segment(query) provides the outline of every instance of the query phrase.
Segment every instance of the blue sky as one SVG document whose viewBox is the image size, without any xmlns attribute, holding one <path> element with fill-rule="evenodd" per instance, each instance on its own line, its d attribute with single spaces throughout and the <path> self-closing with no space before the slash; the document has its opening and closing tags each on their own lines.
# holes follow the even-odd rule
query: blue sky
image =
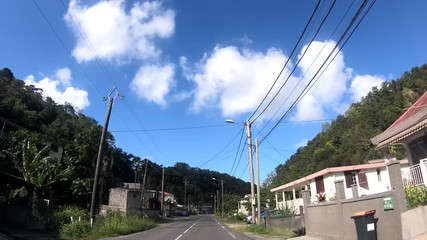
<svg viewBox="0 0 427 240">
<path fill-rule="evenodd" d="M 252 120 L 252 135 L 260 140 L 259 150 L 261 181 L 279 164 L 284 163 L 299 147 L 303 146 L 320 131 L 322 124 L 345 112 L 351 103 L 359 101 L 372 87 L 401 76 L 403 72 L 427 62 L 427 31 L 425 31 L 427 2 L 422 0 L 378 0 L 341 51 L 337 55 L 311 89 L 291 111 L 287 111 L 335 46 L 362 1 L 356 0 L 350 8 L 351 1 L 337 1 L 317 35 L 315 33 L 332 4 L 333 0 L 321 0 L 313 22 L 292 56 L 292 50 L 317 3 L 313 0 L 296 1 L 230 1 L 226 0 L 208 1 L 93 1 L 62 0 L 58 1 L 0 0 L 0 29 L 0 68 L 9 67 L 18 78 L 44 89 L 44 93 L 59 103 L 69 102 L 83 113 L 95 119 L 102 125 L 108 104 L 102 100 L 115 86 L 125 98 L 115 102 L 109 128 L 116 140 L 116 145 L 125 151 L 141 157 L 146 157 L 163 166 L 170 166 L 178 162 L 184 162 L 192 166 L 231 174 L 248 182 L 247 150 L 238 150 L 244 120 Z M 264 111 L 255 111 L 277 78 L 277 83 L 261 107 Z M 341 26 L 337 24 L 348 8 L 350 9 Z M 280 84 L 285 85 L 273 101 L 271 96 L 278 92 Z M 224 119 L 232 119 L 238 124 L 225 124 Z M 290 59 L 281 76 L 279 73 L 288 58 Z M 283 117 L 282 121 L 272 128 Z"/>
</svg>

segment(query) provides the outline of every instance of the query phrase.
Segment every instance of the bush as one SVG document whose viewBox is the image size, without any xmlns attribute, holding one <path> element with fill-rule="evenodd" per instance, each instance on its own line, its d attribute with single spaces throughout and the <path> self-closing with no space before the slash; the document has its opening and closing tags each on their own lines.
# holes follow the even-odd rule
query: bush
<svg viewBox="0 0 427 240">
<path fill-rule="evenodd" d="M 407 201 L 408 208 L 412 209 L 413 208 L 417 208 L 415 207 L 427 205 L 427 190 L 425 186 L 409 186 L 405 188 L 405 193 Z"/>
<path fill-rule="evenodd" d="M 270 236 L 282 237 L 286 239 L 289 238 L 297 236 L 292 231 L 282 228 L 284 229 L 279 229 L 269 228 L 262 225 L 250 224 L 252 225 L 248 225 L 245 230 L 249 232 L 257 235 Z"/>
<path fill-rule="evenodd" d="M 61 229 L 64 225 L 71 223 L 71 218 L 72 216 L 74 221 L 78 221 L 79 217 L 83 220 L 88 219 L 88 213 L 86 210 L 79 208 L 75 206 L 65 206 L 52 211 L 49 217 L 48 224 L 49 231 L 57 231 Z"/>
<path fill-rule="evenodd" d="M 86 221 L 74 221 L 72 222 L 67 224 L 62 227 L 60 231 L 60 235 L 61 239 L 81 239 L 86 237 L 91 230 L 90 222 Z"/>
<path fill-rule="evenodd" d="M 110 211 L 105 217 L 101 218 L 96 222 L 90 235 L 91 238 L 97 238 L 111 236 L 117 236 L 146 230 L 158 226 L 154 222 L 135 215 L 130 215 L 124 216 L 123 213 Z"/>
</svg>

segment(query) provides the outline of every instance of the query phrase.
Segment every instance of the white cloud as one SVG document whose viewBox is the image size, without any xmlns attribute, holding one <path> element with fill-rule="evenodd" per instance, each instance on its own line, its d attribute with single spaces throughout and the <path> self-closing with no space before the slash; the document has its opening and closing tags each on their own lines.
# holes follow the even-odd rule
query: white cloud
<svg viewBox="0 0 427 240">
<path fill-rule="evenodd" d="M 363 75 L 359 75 L 355 77 L 354 78 L 351 83 L 350 90 L 351 97 L 354 102 L 360 101 L 362 97 L 364 97 L 367 93 L 371 91 L 373 87 L 380 87 L 383 81 L 384 83 L 385 79 L 385 78 L 381 76 Z"/>
<path fill-rule="evenodd" d="M 240 49 L 234 46 L 222 46 L 218 45 L 209 53 L 205 53 L 202 59 L 192 67 L 184 56 L 180 58 L 180 65 L 184 76 L 196 85 L 193 94 L 194 98 L 190 109 L 196 112 L 214 108 L 219 109 L 224 117 L 232 117 L 243 114 L 253 113 L 271 87 L 287 58 L 279 49 L 271 48 L 264 52 L 259 52 L 246 48 Z M 333 62 L 323 65 L 328 67 L 325 71 L 321 71 L 316 75 L 317 71 L 334 48 L 335 42 L 326 42 L 314 41 L 307 50 L 308 45 L 303 47 L 298 57 L 302 58 L 297 69 L 298 74 L 289 75 L 295 63 L 291 62 L 282 74 L 269 96 L 260 108 L 261 110 L 269 102 L 282 84 L 287 81 L 283 88 L 258 121 L 264 119 L 277 118 L 283 115 L 284 111 L 288 109 L 312 78 L 318 79 L 319 73 L 323 73 L 316 83 L 305 95 L 291 114 L 291 120 L 297 121 L 323 119 L 331 114 L 343 114 L 351 104 L 350 100 L 359 100 L 371 87 L 380 84 L 384 79 L 380 77 L 367 75 L 352 77 L 353 70 L 345 65 L 343 53 L 339 51 Z M 303 53 L 307 48 L 304 58 Z"/>
<path fill-rule="evenodd" d="M 88 107 L 90 104 L 88 97 L 88 92 L 71 86 L 71 72 L 64 69 L 68 68 L 61 68 L 56 73 L 56 79 L 46 77 L 38 81 L 31 75 L 27 76 L 25 80 L 26 85 L 32 85 L 43 90 L 42 95 L 45 97 L 50 97 L 56 102 L 60 104 L 68 103 L 79 110 L 82 110 Z M 63 79 L 67 79 L 69 86 L 62 83 Z M 59 78 L 63 77 L 62 81 Z M 64 88 L 60 85 L 64 85 L 65 89 Z"/>
<path fill-rule="evenodd" d="M 311 89 L 300 102 L 297 106 L 294 114 L 291 120 L 309 120 L 320 119 L 324 117 L 326 111 L 332 111 L 337 112 L 341 107 L 340 101 L 347 91 L 346 85 L 349 78 L 350 69 L 345 68 L 343 53 L 339 52 L 334 61 L 330 63 L 328 67 L 323 73 Z M 302 74 L 302 82 L 304 86 L 308 84 L 312 78 L 316 79 L 320 75 L 321 71 L 316 75 L 316 73 L 322 65 L 335 46 L 335 42 L 322 42 L 314 41 L 309 48 L 299 64 Z M 308 45 L 305 45 L 298 57 L 301 58 L 303 53 Z M 324 66 L 326 67 L 332 58 L 332 56 Z"/>
<path fill-rule="evenodd" d="M 140 67 L 130 85 L 131 90 L 140 98 L 153 102 L 163 107 L 167 106 L 166 97 L 171 89 L 175 87 L 174 74 L 175 76 L 175 68 L 173 64 L 168 64 L 163 66 L 155 65 L 144 65 Z"/>
<path fill-rule="evenodd" d="M 279 49 L 271 48 L 264 53 L 246 49 L 240 50 L 236 47 L 232 46 L 222 47 L 218 45 L 213 49 L 212 53 L 205 55 L 192 71 L 189 71 L 185 61 L 180 62 L 188 79 L 196 84 L 196 88 L 194 94 L 194 100 L 192 106 L 193 111 L 198 112 L 212 107 L 221 109 L 223 116 L 229 117 L 253 111 L 261 101 L 276 78 L 285 61 L 286 57 Z M 273 113 L 269 112 L 267 115 Z"/>
<path fill-rule="evenodd" d="M 162 53 L 155 44 L 155 38 L 168 38 L 174 33 L 175 23 L 175 14 L 173 10 L 163 9 L 160 1 L 142 2 L 136 2 L 129 11 L 126 11 L 124 0 L 119 0 L 101 1 L 91 6 L 85 6 L 79 1 L 75 0 L 71 0 L 69 6 L 68 11 L 64 18 L 70 27 L 74 30 L 77 40 L 77 44 L 72 52 L 73 56 L 80 62 L 95 60 L 95 51 L 99 58 L 109 60 L 126 60 L 134 58 L 139 59 L 156 59 Z M 76 27 L 85 31 L 83 33 L 76 29 Z M 86 40 L 86 36 L 89 38 L 90 42 Z M 92 45 L 96 49 L 93 51 Z"/>
<path fill-rule="evenodd" d="M 55 75 L 58 80 L 65 86 L 70 86 L 71 84 L 71 72 L 69 68 L 60 68 L 62 69 L 58 69 Z"/>
</svg>

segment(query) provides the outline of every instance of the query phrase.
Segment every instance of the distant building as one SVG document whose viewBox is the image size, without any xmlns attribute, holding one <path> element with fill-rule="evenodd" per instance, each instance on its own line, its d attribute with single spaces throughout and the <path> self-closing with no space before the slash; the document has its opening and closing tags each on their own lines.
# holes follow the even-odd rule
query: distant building
<svg viewBox="0 0 427 240">
<path fill-rule="evenodd" d="M 250 200 L 251 196 L 250 194 L 246 194 L 238 203 L 238 209 L 237 213 L 239 214 L 248 215 L 251 213 L 247 210 L 246 206 L 250 205 Z"/>
</svg>

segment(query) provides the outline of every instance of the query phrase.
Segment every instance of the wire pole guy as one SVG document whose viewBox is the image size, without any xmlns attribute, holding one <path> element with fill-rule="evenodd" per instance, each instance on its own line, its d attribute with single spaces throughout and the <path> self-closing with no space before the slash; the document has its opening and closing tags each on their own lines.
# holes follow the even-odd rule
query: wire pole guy
<svg viewBox="0 0 427 240">
<path fill-rule="evenodd" d="M 104 97 L 104 102 L 107 98 L 109 100 L 108 103 L 107 112 L 101 137 L 98 152 L 95 170 L 95 174 L 94 178 L 92 194 L 91 198 L 90 213 L 91 225 L 92 225 L 95 219 L 96 198 L 99 178 L 99 171 L 101 159 L 107 131 L 112 108 L 114 100 L 117 96 L 119 99 L 123 99 L 123 96 L 120 96 L 118 91 L 115 86 L 114 89 L 109 93 L 107 97 Z M 115 95 L 112 94 L 115 93 Z"/>
</svg>

